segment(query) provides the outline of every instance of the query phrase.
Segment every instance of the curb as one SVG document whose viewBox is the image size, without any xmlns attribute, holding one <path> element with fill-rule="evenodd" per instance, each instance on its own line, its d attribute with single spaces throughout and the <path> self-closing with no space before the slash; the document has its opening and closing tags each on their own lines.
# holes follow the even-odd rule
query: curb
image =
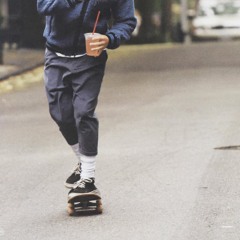
<svg viewBox="0 0 240 240">
<path fill-rule="evenodd" d="M 39 62 L 30 66 L 25 67 L 17 69 L 17 70 L 10 72 L 4 75 L 4 73 L 1 77 L 0 75 L 0 81 L 6 80 L 11 77 L 15 77 L 14 76 L 22 74 L 28 71 L 30 71 L 44 64 L 43 60 L 42 62 Z"/>
</svg>

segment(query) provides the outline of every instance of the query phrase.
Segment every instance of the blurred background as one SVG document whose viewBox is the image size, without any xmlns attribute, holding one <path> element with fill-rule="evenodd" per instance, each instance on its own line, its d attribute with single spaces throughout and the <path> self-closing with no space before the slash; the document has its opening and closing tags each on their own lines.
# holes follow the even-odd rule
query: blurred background
<svg viewBox="0 0 240 240">
<path fill-rule="evenodd" d="M 176 42 L 186 42 L 202 40 L 213 40 L 235 38 L 240 36 L 240 0 L 152 0 L 148 1 L 144 0 L 135 0 L 136 10 L 136 16 L 138 21 L 138 25 L 134 32 L 130 43 L 134 44 L 153 43 Z M 7 49 L 28 48 L 40 49 L 44 47 L 44 42 L 42 35 L 44 24 L 44 18 L 38 15 L 36 8 L 36 1 L 32 0 L 0 0 L 0 32 L 1 48 Z M 1 55 L 0 62 L 3 63 L 3 59 Z"/>
</svg>

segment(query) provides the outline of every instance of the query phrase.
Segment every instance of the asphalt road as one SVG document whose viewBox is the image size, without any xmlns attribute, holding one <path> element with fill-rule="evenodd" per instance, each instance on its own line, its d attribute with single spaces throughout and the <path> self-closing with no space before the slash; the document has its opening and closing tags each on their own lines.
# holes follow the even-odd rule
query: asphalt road
<svg viewBox="0 0 240 240">
<path fill-rule="evenodd" d="M 222 150 L 214 148 L 240 145 L 240 42 L 223 42 L 166 47 L 156 46 L 125 47 L 110 55 L 106 74 L 97 111 L 100 121 L 100 142 L 97 166 L 97 185 L 103 195 L 104 213 L 97 216 L 69 217 L 66 212 L 67 191 L 62 184 L 77 161 L 71 150 L 65 143 L 56 126 L 49 117 L 43 85 L 39 82 L 0 95 L 0 226 L 0 239 L 13 240 L 65 240 L 74 239 L 103 240 L 151 240 L 155 239 L 168 240 L 240 240 L 240 156 L 239 147 Z M 40 78 L 34 72 L 29 78 Z"/>
</svg>

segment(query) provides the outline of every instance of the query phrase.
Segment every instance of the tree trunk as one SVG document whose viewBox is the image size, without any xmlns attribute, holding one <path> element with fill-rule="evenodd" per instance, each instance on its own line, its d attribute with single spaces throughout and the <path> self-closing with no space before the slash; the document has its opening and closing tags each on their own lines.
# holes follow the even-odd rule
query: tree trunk
<svg viewBox="0 0 240 240">
<path fill-rule="evenodd" d="M 170 40 L 171 39 L 172 23 L 172 13 L 171 9 L 172 5 L 172 0 L 161 0 L 161 31 L 162 37 L 161 37 L 163 42 L 166 42 Z"/>
<path fill-rule="evenodd" d="M 141 0 L 137 0 L 139 1 L 136 1 L 136 6 L 138 9 L 142 17 L 142 23 L 140 31 L 139 36 L 142 42 L 147 42 L 151 41 L 152 33 L 152 27 L 151 16 L 154 10 L 154 1 Z"/>
</svg>

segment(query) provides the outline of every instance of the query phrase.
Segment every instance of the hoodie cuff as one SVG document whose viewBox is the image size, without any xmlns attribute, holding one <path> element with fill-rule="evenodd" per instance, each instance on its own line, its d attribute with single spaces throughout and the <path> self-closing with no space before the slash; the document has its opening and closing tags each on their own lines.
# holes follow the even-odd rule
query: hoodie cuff
<svg viewBox="0 0 240 240">
<path fill-rule="evenodd" d="M 114 49 L 118 47 L 116 43 L 117 41 L 115 40 L 117 40 L 114 34 L 112 33 L 107 33 L 106 35 L 109 39 L 109 43 L 107 47 L 109 49 Z"/>
</svg>

